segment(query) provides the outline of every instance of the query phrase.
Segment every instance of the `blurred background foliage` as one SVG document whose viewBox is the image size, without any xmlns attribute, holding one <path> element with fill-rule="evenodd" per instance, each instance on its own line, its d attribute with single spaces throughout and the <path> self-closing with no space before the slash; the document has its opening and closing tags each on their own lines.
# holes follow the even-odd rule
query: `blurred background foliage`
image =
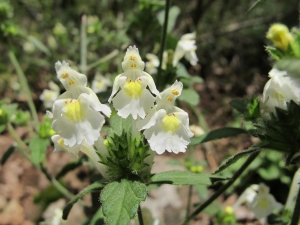
<svg viewBox="0 0 300 225">
<path fill-rule="evenodd" d="M 38 111 L 44 114 L 44 109 L 39 97 L 43 90 L 48 87 L 48 81 L 53 80 L 59 85 L 55 72 L 54 63 L 59 60 L 68 60 L 73 68 L 82 71 L 81 44 L 81 28 L 83 15 L 86 15 L 86 43 L 87 47 L 86 58 L 87 64 L 86 73 L 90 83 L 97 72 L 103 74 L 110 74 L 111 79 L 122 72 L 121 64 L 126 48 L 130 45 L 137 45 L 144 62 L 146 53 L 159 53 L 163 13 L 165 1 L 161 0 L 91 0 L 87 1 L 69 0 L 0 0 L 0 96 L 7 97 L 20 104 L 21 108 L 26 109 L 26 96 L 22 90 L 14 68 L 7 54 L 10 49 L 14 52 L 28 80 Z M 194 86 L 201 98 L 199 108 L 206 119 L 209 130 L 225 125 L 242 126 L 242 121 L 240 116 L 233 112 L 228 103 L 232 98 L 256 95 L 261 93 L 267 78 L 268 72 L 271 68 L 269 58 L 264 48 L 267 44 L 265 35 L 271 23 L 280 22 L 286 25 L 290 28 L 298 25 L 298 0 L 285 1 L 279 0 L 195 0 L 183 1 L 173 0 L 166 47 L 175 49 L 176 43 L 183 34 L 196 31 L 198 65 L 194 66 L 183 60 L 187 70 L 192 76 L 203 77 L 204 83 Z M 290 182 L 291 172 L 280 170 L 275 165 L 282 159 L 277 155 L 265 155 L 258 160 L 249 169 L 247 177 L 242 177 L 236 186 L 241 184 L 239 192 L 243 192 L 251 176 L 256 182 L 264 181 L 271 185 L 273 178 L 280 176 L 281 182 L 287 188 Z M 222 159 L 226 155 L 248 147 L 251 143 L 248 138 L 237 139 L 233 140 L 225 152 L 223 144 L 216 148 Z M 239 162 L 232 170 L 228 170 L 225 175 L 231 176 L 241 164 Z M 280 196 L 280 200 L 284 199 L 287 194 L 287 190 Z M 105 60 L 108 55 L 109 60 Z"/>
</svg>

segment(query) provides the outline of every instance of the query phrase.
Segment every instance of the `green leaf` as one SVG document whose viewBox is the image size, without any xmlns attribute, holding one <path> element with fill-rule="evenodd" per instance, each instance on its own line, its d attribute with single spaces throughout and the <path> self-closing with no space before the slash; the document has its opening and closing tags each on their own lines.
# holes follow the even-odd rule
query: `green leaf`
<svg viewBox="0 0 300 225">
<path fill-rule="evenodd" d="M 235 109 L 241 113 L 246 113 L 248 110 L 247 106 L 247 102 L 243 99 L 235 99 L 233 100 L 229 103 L 231 107 Z"/>
<path fill-rule="evenodd" d="M 128 131 L 131 129 L 132 117 L 130 116 L 125 119 L 117 115 L 116 115 L 110 119 L 110 124 L 113 131 L 119 136 L 121 136 L 123 131 L 123 130 L 127 132 Z"/>
<path fill-rule="evenodd" d="M 206 185 L 210 185 L 214 182 L 220 180 L 224 180 L 227 178 L 224 178 L 216 176 L 212 176 L 204 173 L 198 174 L 187 171 L 182 171 L 175 170 L 171 171 L 168 171 L 160 173 L 154 175 L 150 180 L 151 183 L 161 183 L 165 184 L 182 185 L 199 185 L 197 184 Z"/>
<path fill-rule="evenodd" d="M 47 56 L 51 55 L 50 51 L 49 50 L 43 43 L 33 36 L 27 36 L 28 41 L 29 41 L 36 46 L 39 50 L 43 52 L 47 55 L 49 55 Z"/>
<path fill-rule="evenodd" d="M 69 163 L 63 167 L 61 171 L 56 175 L 56 179 L 58 180 L 59 179 L 69 172 L 69 171 L 73 170 L 78 167 L 82 165 L 83 163 L 83 162 L 87 161 L 87 157 L 83 156 L 84 157 L 79 157 L 78 159 L 74 161 Z"/>
<path fill-rule="evenodd" d="M 288 72 L 290 74 L 297 75 L 295 76 L 300 76 L 300 69 L 299 67 L 300 63 L 300 59 L 286 59 L 282 60 L 279 60 L 275 65 L 275 67 L 279 69 L 279 70 L 283 70 Z"/>
<path fill-rule="evenodd" d="M 4 165 L 5 163 L 15 150 L 15 148 L 16 147 L 12 146 L 10 147 L 9 147 L 5 153 L 3 155 L 1 161 L 1 165 Z"/>
<path fill-rule="evenodd" d="M 102 208 L 99 208 L 98 210 L 91 220 L 89 224 L 90 225 L 105 225 L 104 216 L 102 210 Z"/>
<path fill-rule="evenodd" d="M 122 179 L 120 183 L 116 181 L 109 184 L 105 187 L 101 194 L 100 199 L 102 205 L 103 213 L 106 218 L 106 225 L 127 225 L 131 219 L 135 217 L 140 202 L 146 199 L 147 192 L 145 184 L 135 181 L 131 181 Z"/>
<path fill-rule="evenodd" d="M 203 143 L 214 140 L 225 138 L 238 135 L 239 134 L 247 133 L 247 131 L 241 128 L 225 127 L 226 128 L 222 128 L 211 131 L 206 133 L 202 135 L 191 139 L 191 141 L 190 146 L 195 145 Z"/>
<path fill-rule="evenodd" d="M 190 78 L 190 75 L 186 69 L 186 68 L 182 63 L 178 63 L 176 73 L 177 77 L 184 78 Z"/>
<path fill-rule="evenodd" d="M 38 164 L 44 160 L 46 154 L 46 150 L 47 148 L 50 144 L 50 140 L 48 139 L 44 139 L 37 137 L 32 139 L 31 140 L 29 144 L 29 148 L 31 153 L 31 157 L 34 163 L 37 164 Z"/>
<path fill-rule="evenodd" d="M 283 53 L 279 50 L 276 48 L 271 46 L 267 46 L 266 49 L 266 50 L 273 59 L 278 60 L 282 58 L 283 57 Z"/>
<path fill-rule="evenodd" d="M 257 1 L 253 3 L 251 7 L 247 10 L 247 13 L 251 12 L 254 8 L 261 4 L 265 2 L 265 0 L 257 0 Z"/>
<path fill-rule="evenodd" d="M 194 106 L 196 106 L 199 102 L 199 95 L 195 90 L 191 89 L 183 89 L 181 94 L 178 98 L 178 99 Z"/>
<path fill-rule="evenodd" d="M 94 191 L 99 190 L 105 185 L 99 182 L 96 182 L 92 184 L 85 188 L 78 194 L 69 202 L 66 205 L 63 210 L 63 215 L 62 217 L 65 221 L 67 218 L 69 213 L 73 206 L 79 199 L 85 195 Z"/>
<path fill-rule="evenodd" d="M 261 149 L 259 147 L 255 146 L 251 146 L 250 148 L 240 152 L 229 158 L 223 163 L 221 165 L 213 174 L 216 174 L 222 171 L 239 160 L 240 159 L 251 154 L 257 154 L 259 153 Z"/>
<path fill-rule="evenodd" d="M 180 8 L 177 6 L 172 6 L 169 10 L 169 14 L 168 23 L 167 32 L 170 33 L 173 29 L 177 18 L 180 13 Z M 157 18 L 161 26 L 162 25 L 163 27 L 164 22 L 165 12 L 166 11 L 162 10 L 157 14 Z"/>
</svg>

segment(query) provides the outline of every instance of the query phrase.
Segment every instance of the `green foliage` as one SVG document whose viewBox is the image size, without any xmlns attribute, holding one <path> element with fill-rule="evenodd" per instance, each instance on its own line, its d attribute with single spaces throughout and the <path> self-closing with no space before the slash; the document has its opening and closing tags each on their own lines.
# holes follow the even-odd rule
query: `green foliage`
<svg viewBox="0 0 300 225">
<path fill-rule="evenodd" d="M 253 97 L 249 99 L 248 98 L 242 99 L 236 99 L 231 101 L 230 103 L 231 107 L 232 107 L 242 114 L 243 114 L 244 119 L 247 121 L 252 121 L 256 119 L 261 116 L 260 111 L 259 99 L 255 97 Z"/>
<path fill-rule="evenodd" d="M 202 174 L 198 174 L 187 171 L 178 171 L 174 170 L 172 171 L 168 171 L 156 174 L 155 175 L 151 177 L 150 181 L 152 184 L 155 183 L 163 184 L 184 185 L 199 185 L 197 184 L 206 185 L 210 185 L 214 182 L 219 180 L 223 180 L 227 179 L 222 177 L 205 174 L 201 173 Z"/>
<path fill-rule="evenodd" d="M 102 207 L 103 213 L 106 218 L 106 225 L 127 225 L 131 219 L 135 216 L 141 201 L 146 200 L 147 192 L 145 184 L 135 181 L 130 181 L 122 178 L 121 182 L 117 182 L 117 181 L 107 184 L 101 193 L 100 200 L 102 203 Z"/>
<path fill-rule="evenodd" d="M 181 94 L 178 98 L 178 99 L 187 103 L 193 106 L 197 106 L 199 102 L 200 98 L 199 95 L 195 90 L 191 89 L 183 89 Z"/>
<path fill-rule="evenodd" d="M 225 138 L 238 135 L 240 134 L 247 133 L 247 131 L 243 129 L 239 128 L 227 127 L 223 128 L 222 128 L 210 131 L 200 136 L 192 138 L 190 145 L 192 146 L 214 140 Z"/>
<path fill-rule="evenodd" d="M 152 166 L 145 163 L 145 159 L 149 156 L 150 151 L 148 146 L 143 143 L 142 135 L 133 139 L 131 135 L 131 128 L 132 118 L 130 117 L 124 119 L 116 115 L 110 119 L 112 129 L 108 130 L 108 135 L 105 141 L 108 152 L 108 156 L 106 156 L 99 154 L 101 163 L 109 167 L 108 173 L 112 179 L 119 179 L 123 178 L 136 177 L 133 179 L 147 179 L 150 174 L 149 168 Z"/>
<path fill-rule="evenodd" d="M 40 125 L 39 123 L 38 129 L 38 133 L 39 137 L 47 139 L 48 138 L 49 138 L 55 134 L 55 132 L 52 128 L 52 119 L 51 119 L 47 116 L 46 115 L 43 117 L 43 121 Z"/>
<path fill-rule="evenodd" d="M 255 146 L 252 146 L 248 149 L 240 152 L 231 157 L 221 164 L 218 169 L 213 173 L 216 174 L 222 171 L 231 165 L 236 162 L 240 159 L 251 154 L 255 154 L 259 153 L 261 149 L 257 146 L 253 145 Z"/>
<path fill-rule="evenodd" d="M 88 160 L 86 156 L 81 156 L 83 157 L 80 157 L 76 160 L 72 162 L 71 162 L 64 166 L 60 172 L 56 175 L 56 179 L 59 179 L 63 177 L 69 172 L 72 170 L 76 169 L 77 168 L 83 164 L 83 162 L 86 162 Z"/>
<path fill-rule="evenodd" d="M 169 10 L 169 16 L 167 28 L 167 32 L 170 33 L 173 29 L 177 18 L 180 13 L 181 10 L 180 9 L 178 6 L 172 6 Z M 160 25 L 163 26 L 164 22 L 165 12 L 166 11 L 162 10 L 157 14 L 157 18 Z"/>
<path fill-rule="evenodd" d="M 283 59 L 276 62 L 275 67 L 279 69 L 279 70 L 286 71 L 291 75 L 299 76 L 300 72 L 299 63 L 300 65 L 300 59 Z M 299 41 L 300 43 L 300 40 Z"/>
<path fill-rule="evenodd" d="M 31 139 L 29 143 L 29 149 L 31 154 L 31 158 L 34 164 L 38 165 L 40 163 L 45 159 L 47 147 L 50 145 L 50 140 L 48 139 L 43 139 L 38 137 L 34 137 L 36 138 Z"/>
<path fill-rule="evenodd" d="M 5 163 L 15 150 L 15 148 L 16 147 L 13 146 L 9 147 L 3 155 L 1 159 L 1 165 L 4 165 Z"/>
<path fill-rule="evenodd" d="M 85 188 L 78 194 L 69 202 L 67 204 L 64 208 L 63 213 L 63 214 L 62 218 L 66 220 L 68 216 L 70 211 L 75 203 L 82 197 L 87 194 L 92 192 L 97 191 L 103 188 L 104 186 L 104 184 L 100 182 L 96 182 L 90 185 Z"/>
</svg>

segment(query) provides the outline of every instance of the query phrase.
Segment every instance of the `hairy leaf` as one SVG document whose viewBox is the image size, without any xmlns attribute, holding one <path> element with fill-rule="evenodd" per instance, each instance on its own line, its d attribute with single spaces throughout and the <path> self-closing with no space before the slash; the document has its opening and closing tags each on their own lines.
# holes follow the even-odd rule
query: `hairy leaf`
<svg viewBox="0 0 300 225">
<path fill-rule="evenodd" d="M 123 178 L 120 183 L 116 181 L 109 184 L 105 187 L 101 194 L 100 199 L 102 203 L 103 214 L 106 218 L 106 225 L 127 225 L 131 219 L 133 219 L 138 209 L 140 202 L 146 199 L 147 192 L 145 184 L 135 181 L 130 181 Z"/>
<path fill-rule="evenodd" d="M 216 174 L 224 170 L 228 167 L 236 162 L 240 159 L 251 154 L 257 154 L 259 153 L 261 149 L 260 148 L 256 146 L 255 146 L 250 147 L 250 148 L 238 153 L 233 156 L 229 158 L 223 163 L 221 165 L 213 174 Z"/>
<path fill-rule="evenodd" d="M 175 171 L 168 171 L 156 174 L 151 178 L 150 182 L 153 183 L 173 184 L 174 185 L 199 185 L 197 184 L 206 185 L 210 185 L 214 182 L 218 180 L 223 180 L 227 178 L 217 177 L 219 176 L 213 176 L 206 174 L 201 173 L 201 174 L 194 173 L 187 171 L 179 171 L 173 170 Z"/>
</svg>

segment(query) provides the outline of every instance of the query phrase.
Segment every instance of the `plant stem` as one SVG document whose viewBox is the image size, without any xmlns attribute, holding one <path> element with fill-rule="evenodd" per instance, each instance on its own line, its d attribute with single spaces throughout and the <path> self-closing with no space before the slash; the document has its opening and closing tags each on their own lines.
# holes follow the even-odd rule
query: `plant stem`
<svg viewBox="0 0 300 225">
<path fill-rule="evenodd" d="M 30 155 L 25 151 L 28 149 L 27 145 L 23 142 L 19 136 L 18 136 L 13 127 L 9 122 L 8 124 L 7 122 L 6 127 L 8 131 L 12 137 L 17 143 L 20 146 L 16 148 L 18 149 L 18 151 L 29 161 L 33 164 L 34 164 L 30 157 Z"/>
<path fill-rule="evenodd" d="M 190 209 L 191 201 L 193 186 L 191 185 L 189 186 L 188 195 L 188 199 L 186 213 L 186 219 L 187 219 L 190 213 Z"/>
<path fill-rule="evenodd" d="M 27 80 L 19 63 L 18 62 L 17 58 L 16 57 L 10 46 L 9 50 L 8 55 L 11 62 L 15 68 L 20 81 L 24 89 L 27 96 L 27 100 L 35 125 L 36 127 L 38 124 L 38 117 L 37 113 L 32 97 Z"/>
<path fill-rule="evenodd" d="M 83 15 L 82 18 L 80 34 L 80 69 L 84 75 L 87 71 L 87 44 L 86 39 L 87 41 L 86 32 L 86 15 Z"/>
<path fill-rule="evenodd" d="M 139 204 L 138 211 L 138 215 L 139 225 L 144 225 L 144 223 L 142 213 L 141 207 Z"/>
<path fill-rule="evenodd" d="M 296 199 L 296 201 L 292 217 L 290 225 L 298 225 L 300 218 L 300 184 L 299 187 L 298 193 Z"/>
<path fill-rule="evenodd" d="M 182 225 L 186 225 L 198 214 L 202 211 L 216 199 L 229 188 L 244 171 L 254 160 L 258 155 L 259 154 L 251 154 L 241 168 L 237 171 L 229 181 L 225 184 L 216 192 L 208 199 L 201 205 L 189 216 L 186 219 L 182 224 Z"/>
<path fill-rule="evenodd" d="M 69 191 L 54 178 L 52 177 L 42 165 L 38 165 L 33 162 L 30 156 L 27 152 L 28 151 L 28 147 L 21 139 L 17 134 L 14 129 L 12 125 L 9 123 L 7 123 L 6 126 L 8 131 L 14 140 L 17 142 L 18 146 L 17 148 L 22 155 L 34 166 L 38 169 L 42 171 L 46 177 L 55 187 L 58 191 L 66 197 L 70 199 L 74 197 Z"/>
<path fill-rule="evenodd" d="M 114 50 L 105 56 L 92 63 L 88 65 L 87 66 L 87 71 L 88 71 L 93 68 L 99 65 L 100 64 L 105 62 L 109 60 L 118 55 L 119 51 L 120 50 L 115 49 L 117 50 Z"/>
<path fill-rule="evenodd" d="M 160 77 L 161 73 L 163 57 L 163 54 L 165 46 L 167 30 L 168 23 L 169 11 L 171 0 L 166 0 L 165 7 L 164 22 L 163 26 L 161 42 L 160 46 L 159 59 L 159 63 L 158 72 L 156 78 L 156 82 L 158 87 L 160 87 L 160 84 L 161 80 L 165 80 Z"/>
</svg>

